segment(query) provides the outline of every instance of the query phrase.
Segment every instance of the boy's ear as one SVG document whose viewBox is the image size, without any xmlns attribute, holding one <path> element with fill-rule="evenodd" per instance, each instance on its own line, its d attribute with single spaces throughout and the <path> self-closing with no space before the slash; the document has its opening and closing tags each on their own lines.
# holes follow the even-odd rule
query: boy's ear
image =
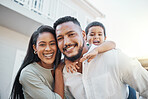
<svg viewBox="0 0 148 99">
<path fill-rule="evenodd" d="M 104 37 L 104 39 L 105 41 L 107 37 Z"/>
<path fill-rule="evenodd" d="M 84 40 L 87 40 L 85 31 L 82 30 L 82 33 Z"/>
</svg>

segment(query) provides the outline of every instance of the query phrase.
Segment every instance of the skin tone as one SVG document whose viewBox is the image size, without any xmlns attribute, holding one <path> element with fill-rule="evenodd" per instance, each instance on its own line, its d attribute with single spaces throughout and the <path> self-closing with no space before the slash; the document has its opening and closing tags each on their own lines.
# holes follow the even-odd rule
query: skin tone
<svg viewBox="0 0 148 99">
<path fill-rule="evenodd" d="M 53 68 L 54 64 L 53 63 L 55 59 L 56 53 L 57 51 L 56 42 L 53 35 L 51 33 L 45 32 L 41 34 L 40 33 L 38 38 L 37 41 L 36 45 L 37 46 L 33 45 L 34 50 L 36 51 L 38 56 L 41 60 L 42 61 L 38 62 L 39 65 L 45 68 L 49 69 Z"/>
<path fill-rule="evenodd" d="M 54 37 L 53 34 L 52 34 L 49 32 L 44 32 L 41 34 L 39 34 L 39 36 L 37 40 L 36 46 L 34 45 L 33 44 L 34 52 L 35 50 L 38 56 L 41 60 L 42 61 L 38 62 L 39 65 L 47 69 L 50 69 L 54 67 L 54 63 L 53 65 L 54 62 L 57 50 L 56 42 Z M 55 71 L 55 87 L 54 92 L 58 94 L 63 98 L 61 99 L 64 99 L 64 84 L 63 80 L 62 71 L 64 66 L 63 62 L 61 62 Z M 52 71 L 52 74 L 54 74 L 54 71 Z"/>
<path fill-rule="evenodd" d="M 89 44 L 93 44 L 99 47 L 94 48 L 90 53 L 89 53 L 82 58 L 81 57 L 80 62 L 82 62 L 87 59 L 88 59 L 88 63 L 89 62 L 94 58 L 95 58 L 97 54 L 102 53 L 104 52 L 112 49 L 115 48 L 116 44 L 112 41 L 106 41 L 105 43 L 106 37 L 104 34 L 104 31 L 102 27 L 98 26 L 93 26 L 89 28 L 87 36 L 87 41 Z"/>
<path fill-rule="evenodd" d="M 99 26 L 92 26 L 94 27 L 90 27 L 88 31 L 87 40 L 89 44 L 99 45 L 103 43 L 106 39 L 106 37 L 105 37 L 103 28 Z"/>
<path fill-rule="evenodd" d="M 61 99 L 64 99 L 64 87 L 63 74 L 64 62 L 61 62 L 58 66 L 55 71 L 55 83 L 54 92 L 58 94 L 63 98 Z"/>
<path fill-rule="evenodd" d="M 57 38 L 58 42 L 58 46 L 61 52 L 68 57 L 70 57 L 74 56 L 78 54 L 78 50 L 83 47 L 83 42 L 84 44 L 83 36 L 84 38 L 84 35 L 86 40 L 86 35 L 84 31 L 81 30 L 79 26 L 76 25 L 72 22 L 68 22 L 61 24 L 57 26 L 56 31 Z M 85 51 L 84 49 L 82 53 L 86 52 L 86 50 Z M 85 44 L 84 46 L 86 46 Z"/>
<path fill-rule="evenodd" d="M 79 62 L 82 62 L 86 60 L 89 62 L 96 57 L 97 54 L 110 50 L 114 48 L 115 48 L 115 43 L 111 41 L 103 42 L 107 39 L 106 38 L 104 35 L 104 31 L 102 27 L 98 26 L 92 26 L 91 28 L 90 26 L 87 37 L 87 41 L 89 44 L 93 44 L 99 47 L 94 48 L 91 52 L 90 52 L 81 58 Z M 67 72 L 71 71 L 69 72 L 74 73 L 72 72 L 76 71 L 81 68 L 78 66 L 78 62 L 73 62 L 69 61 L 66 59 L 65 58 L 66 68 Z"/>
<path fill-rule="evenodd" d="M 82 48 L 82 51 L 81 55 L 82 55 L 88 51 L 88 48 L 86 44 L 86 33 L 83 31 L 82 31 L 80 27 L 72 22 L 67 22 L 63 23 L 57 26 L 56 29 L 56 34 L 58 42 L 58 46 L 61 52 L 68 57 L 72 57 L 78 54 L 79 49 Z M 82 72 L 82 68 L 81 65 L 83 65 L 79 62 L 78 62 L 78 66 L 81 68 L 77 71 L 81 73 Z M 79 61 L 79 59 L 83 56 L 81 56 L 76 60 L 75 61 Z"/>
</svg>

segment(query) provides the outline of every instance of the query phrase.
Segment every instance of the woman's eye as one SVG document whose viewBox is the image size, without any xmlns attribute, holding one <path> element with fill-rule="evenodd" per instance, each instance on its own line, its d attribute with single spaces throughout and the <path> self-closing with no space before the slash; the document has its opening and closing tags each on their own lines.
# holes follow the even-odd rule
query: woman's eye
<svg viewBox="0 0 148 99">
<path fill-rule="evenodd" d="M 39 44 L 39 46 L 45 46 L 45 44 Z"/>
<path fill-rule="evenodd" d="M 56 45 L 56 43 L 52 43 L 49 45 Z"/>
</svg>

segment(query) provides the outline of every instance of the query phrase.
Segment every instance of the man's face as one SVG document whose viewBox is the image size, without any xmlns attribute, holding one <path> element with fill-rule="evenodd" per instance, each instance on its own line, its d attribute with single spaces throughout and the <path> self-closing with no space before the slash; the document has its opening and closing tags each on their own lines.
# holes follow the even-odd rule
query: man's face
<svg viewBox="0 0 148 99">
<path fill-rule="evenodd" d="M 84 44 L 84 41 L 82 33 L 83 33 L 80 27 L 72 22 L 67 22 L 63 23 L 57 26 L 56 29 L 56 33 L 58 44 L 58 46 L 60 50 L 65 56 L 67 58 L 72 61 L 76 60 L 77 59 L 81 56 Z"/>
<path fill-rule="evenodd" d="M 93 26 L 89 28 L 87 36 L 87 40 L 89 44 L 99 45 L 105 41 L 106 37 L 104 35 L 104 31 L 102 27 L 98 26 Z"/>
</svg>

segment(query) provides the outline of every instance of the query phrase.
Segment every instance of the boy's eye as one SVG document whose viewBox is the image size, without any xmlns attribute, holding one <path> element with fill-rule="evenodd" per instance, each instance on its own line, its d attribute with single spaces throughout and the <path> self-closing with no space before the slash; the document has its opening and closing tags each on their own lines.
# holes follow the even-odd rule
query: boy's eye
<svg viewBox="0 0 148 99">
<path fill-rule="evenodd" d="M 90 34 L 90 36 L 94 36 L 94 34 Z"/>
<path fill-rule="evenodd" d="M 102 34 L 99 34 L 99 36 L 102 36 Z"/>
</svg>

